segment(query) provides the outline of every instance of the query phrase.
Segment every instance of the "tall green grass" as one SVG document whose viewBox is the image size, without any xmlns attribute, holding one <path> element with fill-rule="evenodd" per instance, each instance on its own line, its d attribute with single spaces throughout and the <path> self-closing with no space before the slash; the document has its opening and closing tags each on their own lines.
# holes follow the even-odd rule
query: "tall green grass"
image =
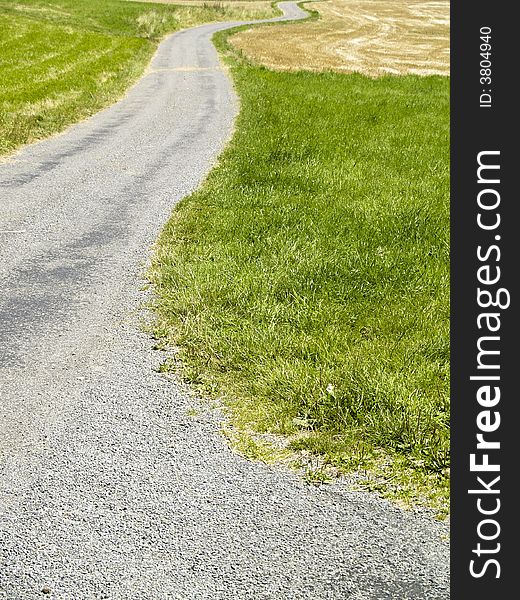
<svg viewBox="0 0 520 600">
<path fill-rule="evenodd" d="M 448 78 L 437 77 L 387 77 L 375 80 L 356 74 L 279 73 L 232 59 L 233 75 L 241 100 L 241 110 L 233 140 L 201 189 L 178 204 L 160 239 L 152 271 L 158 299 L 159 331 L 180 347 L 186 377 L 225 399 L 233 410 L 235 424 L 242 429 L 289 434 L 294 448 L 310 450 L 338 468 L 352 466 L 352 450 L 363 445 L 363 453 L 374 456 L 381 450 L 428 486 L 446 489 L 449 460 L 449 246 Z"/>
<path fill-rule="evenodd" d="M 154 52 L 160 39 L 168 32 L 210 21 L 260 16 L 266 16 L 263 12 L 218 6 L 193 7 L 129 2 L 117 0 L 0 0 L 0 155 L 11 152 L 21 145 L 62 130 L 68 125 L 92 114 L 118 99 L 133 81 L 137 79 Z"/>
</svg>

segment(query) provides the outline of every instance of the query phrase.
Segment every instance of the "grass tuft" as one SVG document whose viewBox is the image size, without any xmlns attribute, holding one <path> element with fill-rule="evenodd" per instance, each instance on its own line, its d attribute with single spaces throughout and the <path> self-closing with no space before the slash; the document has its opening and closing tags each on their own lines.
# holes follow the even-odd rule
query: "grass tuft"
<svg viewBox="0 0 520 600">
<path fill-rule="evenodd" d="M 164 14 L 161 14 L 154 10 L 153 10 L 140 14 L 137 18 L 137 27 L 138 35 L 152 40 L 157 39 L 161 32 L 164 31 L 165 27 L 169 20 Z M 175 26 L 175 22 L 170 20 L 170 28 Z"/>
</svg>

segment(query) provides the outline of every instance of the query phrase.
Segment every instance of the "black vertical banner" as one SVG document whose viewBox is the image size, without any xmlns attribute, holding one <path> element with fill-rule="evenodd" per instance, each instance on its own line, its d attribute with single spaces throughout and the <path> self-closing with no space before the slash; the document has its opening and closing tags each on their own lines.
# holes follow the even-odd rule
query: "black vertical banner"
<svg viewBox="0 0 520 600">
<path fill-rule="evenodd" d="M 518 349 L 518 279 L 520 275 L 520 219 L 515 219 L 520 198 L 513 185 L 519 178 L 520 164 L 516 164 L 518 119 L 515 97 L 517 68 L 514 60 L 518 55 L 513 30 L 516 26 L 511 3 L 453 0 L 451 8 L 451 216 L 452 314 L 451 335 L 452 395 L 452 499 L 451 503 L 452 599 L 457 600 L 501 599 L 516 596 L 520 569 L 517 563 L 518 510 L 520 503 L 515 491 L 519 477 L 520 437 L 519 405 L 520 353 Z"/>
</svg>

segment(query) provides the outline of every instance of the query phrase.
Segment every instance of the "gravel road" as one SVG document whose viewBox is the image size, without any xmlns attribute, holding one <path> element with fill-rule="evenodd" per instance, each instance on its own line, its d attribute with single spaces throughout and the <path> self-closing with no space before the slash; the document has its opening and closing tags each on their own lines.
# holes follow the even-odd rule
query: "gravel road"
<svg viewBox="0 0 520 600">
<path fill-rule="evenodd" d="M 285 469 L 247 461 L 231 452 L 219 430 L 222 417 L 217 410 L 201 409 L 192 393 L 155 371 L 163 358 L 141 328 L 144 274 L 152 244 L 175 203 L 198 186 L 231 133 L 238 102 L 210 40 L 212 33 L 232 24 L 213 24 L 177 33 L 163 42 L 147 73 L 121 102 L 51 139 L 29 146 L 0 166 L 0 599 L 23 600 L 44 597 L 69 600 L 138 598 L 147 600 L 298 599 L 407 600 L 448 598 L 448 527 L 425 514 L 403 511 L 371 494 L 349 492 L 342 483 L 311 488 Z M 282 3 L 288 18 L 299 18 L 301 11 L 292 3 Z"/>
</svg>

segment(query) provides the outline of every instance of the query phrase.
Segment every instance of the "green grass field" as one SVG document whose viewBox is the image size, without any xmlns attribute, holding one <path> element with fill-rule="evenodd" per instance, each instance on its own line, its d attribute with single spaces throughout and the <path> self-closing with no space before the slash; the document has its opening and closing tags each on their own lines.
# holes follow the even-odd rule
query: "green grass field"
<svg viewBox="0 0 520 600">
<path fill-rule="evenodd" d="M 234 138 L 201 190 L 180 202 L 159 241 L 152 276 L 158 296 L 158 336 L 166 336 L 180 348 L 185 377 L 212 395 L 224 397 L 239 431 L 285 433 L 292 449 L 320 456 L 321 474 L 370 467 L 375 474 L 370 485 L 392 495 L 446 509 L 449 459 L 449 79 L 441 77 L 387 77 L 375 80 L 360 75 L 273 72 L 229 57 L 242 106 Z"/>
<path fill-rule="evenodd" d="M 24 144 L 60 131 L 70 124 L 87 117 L 118 99 L 143 71 L 161 39 L 166 33 L 205 22 L 268 15 L 243 8 L 224 8 L 216 4 L 196 7 L 127 2 L 118 0 L 0 0 L 0 148 L 0 155 L 9 153 Z"/>
</svg>

